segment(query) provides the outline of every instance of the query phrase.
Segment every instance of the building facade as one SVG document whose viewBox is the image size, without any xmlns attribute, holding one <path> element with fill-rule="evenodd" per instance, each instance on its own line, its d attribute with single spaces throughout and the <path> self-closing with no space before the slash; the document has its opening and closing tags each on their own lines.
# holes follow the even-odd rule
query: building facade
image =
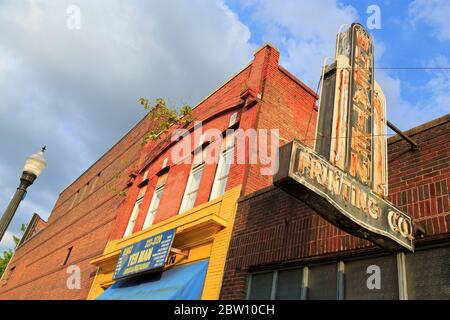
<svg viewBox="0 0 450 320">
<path fill-rule="evenodd" d="M 395 206 L 408 213 L 413 219 L 415 226 L 415 252 L 398 251 L 390 252 L 375 246 L 369 241 L 347 234 L 322 218 L 306 204 L 274 186 L 270 186 L 240 198 L 235 225 L 229 250 L 221 295 L 221 299 L 450 299 L 450 218 L 449 201 L 450 165 L 450 114 L 404 132 L 418 144 L 418 150 L 413 150 L 409 144 L 398 136 L 388 139 L 389 179 L 389 199 Z"/>
<path fill-rule="evenodd" d="M 311 132 L 308 137 L 303 136 L 307 141 L 314 133 L 314 121 L 317 111 L 315 104 L 317 95 L 278 64 L 279 53 L 273 46 L 265 45 L 255 53 L 255 58 L 251 63 L 210 95 L 194 108 L 192 114 L 193 122 L 182 128 L 186 131 L 182 138 L 172 139 L 179 126 L 174 126 L 162 140 L 152 141 L 143 149 L 135 179 L 123 205 L 118 211 L 118 217 L 103 255 L 91 261 L 99 268 L 88 299 L 219 299 L 226 258 L 233 228 L 238 198 L 271 184 L 271 175 L 261 173 L 270 165 L 263 161 L 251 161 L 252 154 L 240 151 L 251 149 L 253 133 L 280 127 L 280 137 L 292 139 L 300 126 L 303 133 Z M 143 268 L 145 272 L 152 262 L 145 258 L 145 249 L 137 252 L 135 248 L 143 248 L 144 243 L 173 231 L 173 243 L 167 249 L 167 262 L 152 274 L 142 275 L 134 270 Z M 182 144 L 187 144 L 189 151 L 178 157 Z M 116 276 L 122 265 L 128 276 L 124 277 Z M 262 139 L 270 145 L 273 140 L 267 135 Z M 132 255 L 142 257 L 143 263 L 133 260 Z M 216 134 L 208 134 L 208 130 L 214 130 Z M 211 155 L 211 163 L 204 159 Z M 196 159 L 203 154 L 203 159 Z"/>
<path fill-rule="evenodd" d="M 227 164 L 231 158 L 236 160 L 238 144 L 227 132 L 240 129 L 244 134 L 242 149 L 248 150 L 252 143 L 251 138 L 245 137 L 245 133 L 279 128 L 280 139 L 290 140 L 302 133 L 301 138 L 310 143 L 313 139 L 317 109 L 315 103 L 318 95 L 278 64 L 279 51 L 271 45 L 266 45 L 255 52 L 253 61 L 215 90 L 194 108 L 192 114 L 194 122 L 182 128 L 188 132 L 182 141 L 187 141 L 192 137 L 191 149 L 205 153 L 212 149 L 217 149 L 215 161 L 208 163 L 182 160 L 196 158 L 196 152 L 190 152 L 175 162 L 172 156 L 180 141 L 172 141 L 171 137 L 176 127 L 159 140 L 150 142 L 142 148 L 142 137 L 153 126 L 148 117 L 142 120 L 110 150 L 61 193 L 44 228 L 29 234 L 17 250 L 1 281 L 0 299 L 99 299 L 107 289 L 120 286 L 112 276 L 123 249 L 168 231 L 174 231 L 173 243 L 163 271 L 157 273 L 166 278 L 182 269 L 198 272 L 202 281 L 195 298 L 219 299 L 226 256 L 233 226 L 238 198 L 256 191 L 271 184 L 271 176 L 263 171 L 272 165 L 266 161 L 251 161 L 249 153 L 244 153 L 244 159 Z M 199 121 L 203 130 L 214 129 L 222 139 L 202 136 L 194 137 Z M 144 280 L 139 275 L 131 279 L 138 284 Z M 81 282 L 76 286 L 72 281 L 78 274 Z M 119 291 L 109 290 L 107 294 Z"/>
<path fill-rule="evenodd" d="M 316 93 L 278 64 L 280 52 L 271 45 L 265 45 L 255 52 L 253 61 L 196 105 L 192 112 L 192 122 L 174 126 L 158 140 L 142 145 L 142 138 L 154 124 L 147 116 L 83 174 L 61 193 L 46 224 L 36 215 L 0 282 L 0 299 L 333 299 L 372 298 L 402 299 L 450 297 L 449 258 L 450 254 L 449 171 L 449 115 L 406 132 L 420 145 L 413 151 L 406 142 L 398 137 L 389 138 L 388 146 L 389 162 L 388 167 L 389 201 L 414 219 L 416 253 L 390 252 L 376 247 L 370 242 L 350 235 L 324 220 L 306 204 L 273 185 L 274 161 L 279 147 L 295 139 L 312 148 L 315 142 L 318 111 Z M 382 290 L 367 289 L 367 271 L 381 274 L 380 283 L 375 279 L 372 285 Z"/>
<path fill-rule="evenodd" d="M 97 269 L 89 262 L 95 257 L 102 253 L 108 240 L 110 231 L 115 221 L 117 208 L 123 200 L 116 190 L 125 190 L 130 179 L 128 173 L 132 172 L 140 154 L 140 144 L 142 136 L 148 129 L 148 124 L 145 119 L 140 122 L 66 189 L 61 192 L 49 217 L 47 222 L 43 223 L 39 218 L 33 217 L 29 225 L 31 229 L 24 236 L 0 282 L 0 299 L 86 299 Z M 80 284 L 71 289 L 67 283 L 68 278 L 75 273 L 80 275 Z M 70 265 L 74 265 L 78 268 L 68 273 Z"/>
</svg>

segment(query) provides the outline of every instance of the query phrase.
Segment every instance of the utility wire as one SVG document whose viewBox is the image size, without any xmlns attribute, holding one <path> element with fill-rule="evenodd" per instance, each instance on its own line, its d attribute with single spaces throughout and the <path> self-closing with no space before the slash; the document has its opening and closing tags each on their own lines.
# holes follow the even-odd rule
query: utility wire
<svg viewBox="0 0 450 320">
<path fill-rule="evenodd" d="M 375 67 L 371 68 L 371 67 L 368 68 L 358 67 L 359 70 L 369 70 L 373 69 L 384 70 L 450 70 L 450 67 Z M 348 67 L 341 67 L 337 68 L 337 67 L 331 69 L 346 69 L 350 70 L 352 67 L 350 66 Z"/>
<path fill-rule="evenodd" d="M 377 135 L 357 135 L 350 137 L 346 136 L 342 137 L 331 137 L 323 136 L 319 138 L 316 138 L 302 139 L 302 141 L 309 141 L 325 139 L 325 138 L 333 140 L 334 139 L 345 139 L 358 138 L 362 137 L 363 138 L 372 138 L 382 136 L 394 136 L 398 134 L 379 134 Z"/>
</svg>

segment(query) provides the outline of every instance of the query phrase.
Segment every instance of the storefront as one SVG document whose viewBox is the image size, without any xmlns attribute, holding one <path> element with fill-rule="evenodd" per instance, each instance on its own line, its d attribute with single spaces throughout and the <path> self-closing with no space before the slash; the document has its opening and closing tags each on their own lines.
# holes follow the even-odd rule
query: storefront
<svg viewBox="0 0 450 320">
<path fill-rule="evenodd" d="M 450 114 L 403 132 L 392 125 L 388 125 L 400 135 L 387 139 L 387 126 L 386 99 L 381 88 L 374 80 L 374 41 L 366 29 L 360 23 L 353 23 L 350 27 L 337 35 L 335 62 L 324 66 L 321 83 L 321 94 L 314 147 L 308 146 L 301 139 L 289 141 L 280 147 L 279 170 L 273 177 L 274 186 L 256 192 L 239 199 L 237 218 L 241 223 L 235 227 L 227 260 L 227 267 L 221 298 L 227 299 L 450 299 L 450 203 L 448 187 L 450 183 Z"/>
<path fill-rule="evenodd" d="M 450 241 L 421 247 L 414 253 L 385 254 L 387 253 L 369 254 L 351 257 L 350 255 L 325 259 L 318 259 L 314 262 L 294 266 L 249 273 L 246 294 L 246 299 L 323 300 L 365 300 L 448 299 L 450 295 Z"/>
<path fill-rule="evenodd" d="M 230 246 L 221 299 L 402 299 L 450 299 L 450 200 L 449 196 L 450 140 L 450 114 L 404 132 L 417 142 L 418 149 L 413 151 L 407 142 L 398 137 L 388 139 L 389 163 L 389 191 L 388 200 L 411 217 L 414 225 L 414 252 L 406 249 L 388 250 L 360 237 L 353 236 L 324 219 L 307 204 L 275 186 L 264 189 L 239 199 L 237 217 L 241 223 L 236 225 Z"/>
<path fill-rule="evenodd" d="M 177 216 L 170 218 L 125 238 L 109 242 L 102 256 L 90 262 L 97 266 L 97 273 L 89 295 L 89 299 L 119 299 L 157 300 L 180 299 L 184 300 L 197 299 L 215 299 L 219 298 L 225 262 L 236 210 L 237 199 L 240 193 L 240 187 L 227 191 L 224 195 Z"/>
</svg>

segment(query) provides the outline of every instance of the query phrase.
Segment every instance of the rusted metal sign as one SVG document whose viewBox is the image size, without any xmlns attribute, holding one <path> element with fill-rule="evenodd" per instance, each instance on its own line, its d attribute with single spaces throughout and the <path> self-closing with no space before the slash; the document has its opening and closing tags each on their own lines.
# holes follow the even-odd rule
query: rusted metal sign
<svg viewBox="0 0 450 320">
<path fill-rule="evenodd" d="M 413 227 L 411 218 L 374 192 L 367 186 L 346 172 L 333 165 L 329 161 L 298 141 L 293 141 L 280 148 L 280 165 L 278 173 L 274 177 L 274 183 L 282 189 L 305 202 L 324 218 L 340 228 L 353 235 L 367 239 L 388 250 L 397 250 L 405 248 L 414 251 L 413 234 Z"/>
<path fill-rule="evenodd" d="M 318 153 L 328 159 L 332 164 L 345 171 L 362 183 L 372 188 L 373 191 L 383 197 L 387 196 L 386 117 L 386 105 L 384 95 L 380 87 L 374 80 L 373 68 L 374 64 L 374 51 L 371 37 L 368 33 L 360 24 L 354 23 L 347 31 L 337 34 L 336 60 L 332 65 L 327 66 L 322 89 L 315 149 Z"/>
<path fill-rule="evenodd" d="M 352 234 L 366 238 L 387 249 L 406 249 L 413 250 L 413 225 L 410 217 L 385 200 L 388 192 L 387 179 L 386 100 L 381 88 L 374 80 L 374 51 L 372 38 L 360 24 L 355 23 L 346 31 L 337 34 L 336 59 L 331 65 L 325 67 L 321 95 L 314 151 L 298 143 L 292 143 L 290 151 L 284 153 L 285 158 L 281 158 L 280 168 L 284 167 L 274 179 L 275 184 L 302 199 L 330 222 Z"/>
</svg>

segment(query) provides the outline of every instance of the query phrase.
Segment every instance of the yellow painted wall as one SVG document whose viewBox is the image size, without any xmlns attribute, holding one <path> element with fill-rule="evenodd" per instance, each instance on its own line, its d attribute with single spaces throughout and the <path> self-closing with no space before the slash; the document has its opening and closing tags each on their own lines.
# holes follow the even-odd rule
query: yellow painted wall
<svg viewBox="0 0 450 320">
<path fill-rule="evenodd" d="M 203 290 L 202 299 L 219 299 L 225 264 L 237 207 L 237 201 L 240 195 L 240 186 L 226 192 L 223 196 L 196 207 L 186 212 L 163 221 L 144 230 L 135 233 L 125 238 L 112 241 L 108 243 L 102 255 L 90 262 L 98 266 L 97 273 L 87 299 L 95 299 L 108 287 L 115 282 L 112 279 L 115 266 L 122 248 L 134 243 L 170 229 L 177 228 L 173 244 L 173 248 L 190 250 L 187 258 L 177 257 L 178 261 L 175 265 L 180 265 L 209 258 L 209 263 Z"/>
</svg>

